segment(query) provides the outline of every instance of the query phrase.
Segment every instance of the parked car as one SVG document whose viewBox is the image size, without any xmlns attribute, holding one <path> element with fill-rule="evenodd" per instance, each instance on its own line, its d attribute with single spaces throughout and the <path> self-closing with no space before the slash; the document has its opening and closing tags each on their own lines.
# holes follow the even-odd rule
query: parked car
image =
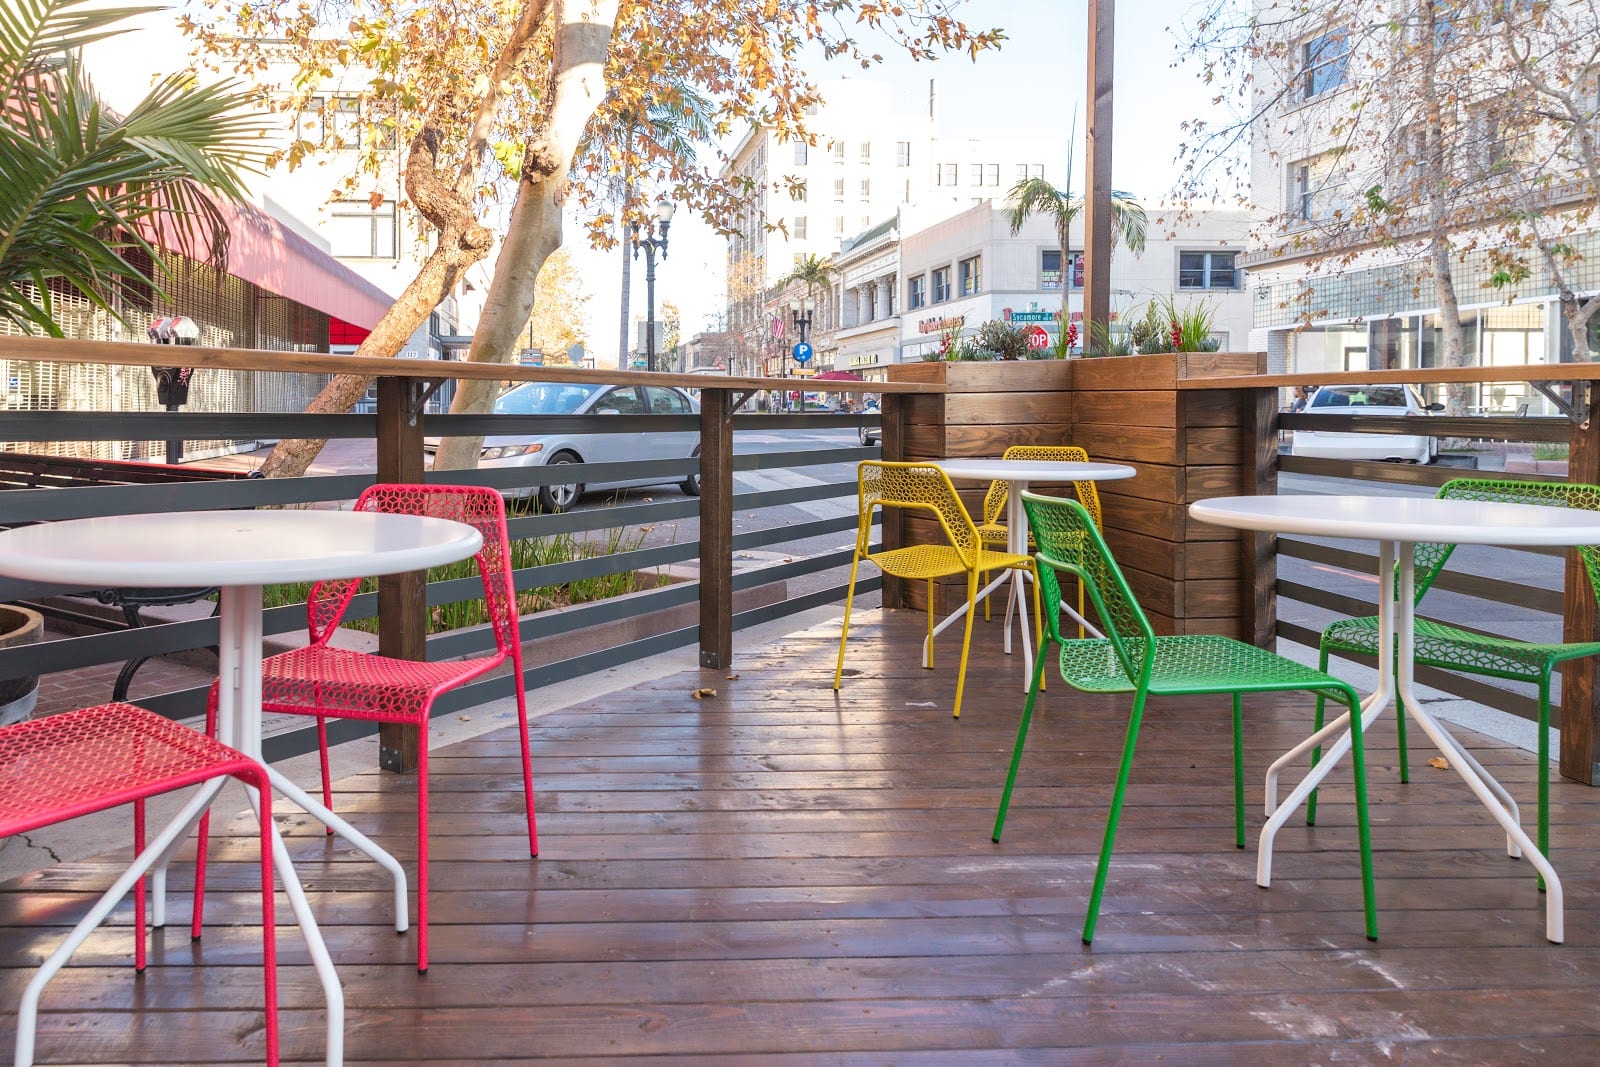
<svg viewBox="0 0 1600 1067">
<path fill-rule="evenodd" d="M 673 458 L 696 458 L 700 455 L 699 434 L 694 430 L 647 430 L 635 433 L 590 433 L 508 434 L 484 439 L 479 466 L 484 469 L 549 466 L 583 463 L 624 463 Z M 684 391 L 670 386 L 609 386 L 598 383 L 528 382 L 509 389 L 494 402 L 495 414 L 548 415 L 686 415 L 698 413 L 698 404 Z M 559 512 L 571 506 L 587 491 L 669 484 L 678 476 L 661 475 L 588 483 L 571 482 L 538 487 L 537 502 L 546 511 Z M 701 479 L 696 471 L 677 483 L 686 495 L 699 496 Z M 430 455 L 436 450 L 439 438 L 428 438 L 424 446 Z M 508 490 L 506 495 L 528 497 L 535 489 Z"/>
<path fill-rule="evenodd" d="M 1429 463 L 1437 457 L 1437 440 L 1430 436 L 1405 432 L 1398 425 L 1394 433 L 1335 432 L 1297 430 L 1292 433 L 1291 453 L 1296 456 L 1342 459 L 1372 459 Z M 1395 416 L 1422 416 L 1445 409 L 1442 403 L 1426 403 L 1415 387 L 1408 385 L 1340 385 L 1321 387 L 1310 399 L 1304 410 L 1308 414 L 1349 414 Z"/>
<path fill-rule="evenodd" d="M 882 435 L 881 426 L 864 426 L 859 429 L 859 438 L 861 446 L 867 447 L 880 441 Z M 862 414 L 880 414 L 881 410 L 879 403 L 875 398 L 867 401 L 862 410 Z"/>
</svg>

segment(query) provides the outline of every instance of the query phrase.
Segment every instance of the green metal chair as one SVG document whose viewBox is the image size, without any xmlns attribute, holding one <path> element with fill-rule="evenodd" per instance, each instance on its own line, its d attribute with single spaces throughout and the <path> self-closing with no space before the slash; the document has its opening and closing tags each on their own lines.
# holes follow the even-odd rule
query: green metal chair
<svg viewBox="0 0 1600 1067">
<path fill-rule="evenodd" d="M 1532 643 L 1477 633 L 1417 616 L 1415 624 L 1415 664 L 1534 684 L 1538 689 L 1538 848 L 1549 857 L 1549 721 L 1551 677 L 1558 664 L 1600 653 L 1600 642 L 1568 643 Z M 1455 478 L 1442 486 L 1436 495 L 1441 499 L 1505 502 L 1600 511 L 1600 486 L 1577 483 L 1556 483 Z M 1332 651 L 1376 655 L 1380 652 L 1377 616 L 1344 619 L 1327 626 L 1320 639 L 1320 667 L 1326 670 Z M 1420 543 L 1415 546 L 1415 604 L 1420 612 L 1421 600 L 1444 567 L 1456 546 L 1445 543 Z M 1600 597 L 1600 545 L 1577 548 L 1596 595 Z M 1404 709 L 1396 716 L 1401 780 L 1409 780 Z M 1321 726 L 1324 703 L 1319 697 L 1316 723 Z M 1308 817 L 1314 817 L 1315 793 L 1308 799 Z"/>
<path fill-rule="evenodd" d="M 1232 706 L 1236 846 L 1245 847 L 1241 694 L 1303 690 L 1339 700 L 1351 708 L 1352 750 L 1367 938 L 1376 940 L 1377 930 L 1359 698 L 1350 684 L 1241 641 L 1214 635 L 1156 636 L 1088 512 L 1078 501 L 1023 493 L 1023 501 L 1038 549 L 1036 558 L 1044 603 L 1060 605 L 1059 571 L 1071 574 L 1085 587 L 1107 637 L 1096 639 L 1063 638 L 1058 610 L 1045 613 L 1045 629 L 992 837 L 999 842 L 1044 669 L 1046 640 L 1059 644 L 1062 680 L 1085 693 L 1135 693 L 1118 774 L 1082 936 L 1085 945 L 1092 941 L 1146 700 L 1149 695 L 1231 694 Z"/>
</svg>

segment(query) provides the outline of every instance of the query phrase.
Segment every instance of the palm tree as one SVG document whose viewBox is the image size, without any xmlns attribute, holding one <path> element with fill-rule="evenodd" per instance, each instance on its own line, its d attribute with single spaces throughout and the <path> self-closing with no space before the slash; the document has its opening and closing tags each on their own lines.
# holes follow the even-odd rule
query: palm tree
<svg viewBox="0 0 1600 1067">
<path fill-rule="evenodd" d="M 814 309 L 816 302 L 815 295 L 817 290 L 828 288 L 835 273 L 835 269 L 830 262 L 815 254 L 807 254 L 796 261 L 794 268 L 775 283 L 780 288 L 794 282 L 803 283 L 806 289 L 808 305 Z"/>
<path fill-rule="evenodd" d="M 52 291 L 71 288 L 115 316 L 116 295 L 132 286 L 160 289 L 160 246 L 178 251 L 205 249 L 195 257 L 217 260 L 226 254 L 226 226 L 207 190 L 235 200 L 243 195 L 242 175 L 259 156 L 259 125 L 240 111 L 248 98 L 228 84 L 200 87 L 181 75 L 166 78 L 123 117 L 101 105 L 73 49 L 122 32 L 115 24 L 144 9 L 92 9 L 91 0 L 8 0 L 0 16 L 0 175 L 6 176 L 0 202 L 0 317 L 20 328 L 62 335 L 52 311 Z M 127 256 L 140 251 L 158 266 L 148 275 Z"/>
<path fill-rule="evenodd" d="M 1042 177 L 1018 181 L 1007 194 L 1010 201 L 1009 222 L 1012 235 L 1016 236 L 1030 215 L 1037 214 L 1048 216 L 1054 222 L 1060 251 L 1063 327 L 1069 314 L 1068 299 L 1071 287 L 1070 229 L 1073 222 L 1086 206 L 1085 198 L 1057 188 Z M 1111 194 L 1112 219 L 1115 225 L 1112 231 L 1113 244 L 1119 240 L 1137 255 L 1145 248 L 1147 217 L 1144 209 L 1130 193 L 1114 189 Z M 1070 180 L 1072 156 L 1069 148 L 1067 171 Z"/>
</svg>

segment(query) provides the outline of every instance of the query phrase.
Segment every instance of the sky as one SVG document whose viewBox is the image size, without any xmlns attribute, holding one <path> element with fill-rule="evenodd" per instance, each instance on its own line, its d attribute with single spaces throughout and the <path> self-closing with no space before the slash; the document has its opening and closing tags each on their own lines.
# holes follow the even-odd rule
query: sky
<svg viewBox="0 0 1600 1067">
<path fill-rule="evenodd" d="M 1075 111 L 1077 115 L 1074 188 L 1082 189 L 1086 43 L 1086 0 L 960 0 L 951 6 L 970 27 L 1000 27 L 1009 37 L 998 51 L 983 53 L 975 62 L 962 55 L 922 64 L 891 54 L 885 41 L 885 63 L 867 72 L 852 64 L 819 62 L 811 76 L 818 82 L 846 76 L 890 82 L 907 110 L 924 105 L 929 77 L 939 80 L 939 133 L 945 137 L 1039 138 L 1045 158 L 1063 158 Z M 1163 197 L 1174 184 L 1181 122 L 1206 100 L 1193 63 L 1175 65 L 1182 48 L 1175 32 L 1197 0 L 1121 0 L 1117 13 L 1114 185 L 1150 203 Z M 724 244 L 704 221 L 681 210 L 673 220 L 667 259 L 657 265 L 656 304 L 677 304 L 685 337 L 713 327 L 724 298 Z M 182 67 L 187 51 L 171 11 L 143 15 L 141 40 L 120 39 L 87 57 L 98 90 L 114 104 L 128 105 L 144 93 L 151 81 L 150 66 L 131 57 L 166 57 L 161 72 Z M 589 349 L 600 367 L 617 366 L 617 311 L 620 298 L 620 251 L 601 253 L 590 250 L 579 226 L 567 225 L 567 243 L 589 297 Z M 634 265 L 630 311 L 637 318 L 645 308 L 644 259 Z"/>
<path fill-rule="evenodd" d="M 1083 189 L 1087 14 L 1085 0 L 968 0 L 957 7 L 957 15 L 971 27 L 1000 27 L 1008 37 L 999 51 L 980 54 L 976 61 L 957 55 L 922 64 L 885 53 L 885 62 L 869 72 L 847 63 L 819 64 L 812 77 L 819 82 L 845 76 L 888 82 L 895 86 L 906 111 L 924 107 L 929 77 L 939 80 L 939 129 L 942 136 L 1035 137 L 1049 145 L 1045 158 L 1063 158 L 1076 110 L 1078 142 L 1072 188 Z M 1117 15 L 1114 185 L 1152 203 L 1170 191 L 1178 173 L 1173 161 L 1190 105 L 1207 99 L 1192 62 L 1173 69 L 1181 51 L 1176 29 L 1196 0 L 1120 0 Z M 714 326 L 714 314 L 723 307 L 724 244 L 705 223 L 680 211 L 672 223 L 668 262 L 657 264 L 656 307 L 669 300 L 680 308 L 685 336 Z M 591 348 L 600 366 L 614 366 L 621 267 L 614 253 L 601 255 L 574 249 L 591 294 Z M 642 314 L 645 301 L 642 257 L 634 274 L 630 313 Z"/>
</svg>

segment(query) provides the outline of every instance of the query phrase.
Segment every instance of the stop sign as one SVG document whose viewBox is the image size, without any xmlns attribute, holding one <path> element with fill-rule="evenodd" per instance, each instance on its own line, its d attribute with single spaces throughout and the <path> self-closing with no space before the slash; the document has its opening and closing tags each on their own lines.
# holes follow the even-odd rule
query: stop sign
<svg viewBox="0 0 1600 1067">
<path fill-rule="evenodd" d="M 1028 347 L 1036 350 L 1050 348 L 1050 340 L 1048 331 L 1043 327 L 1035 325 L 1030 327 L 1027 333 Z"/>
</svg>

